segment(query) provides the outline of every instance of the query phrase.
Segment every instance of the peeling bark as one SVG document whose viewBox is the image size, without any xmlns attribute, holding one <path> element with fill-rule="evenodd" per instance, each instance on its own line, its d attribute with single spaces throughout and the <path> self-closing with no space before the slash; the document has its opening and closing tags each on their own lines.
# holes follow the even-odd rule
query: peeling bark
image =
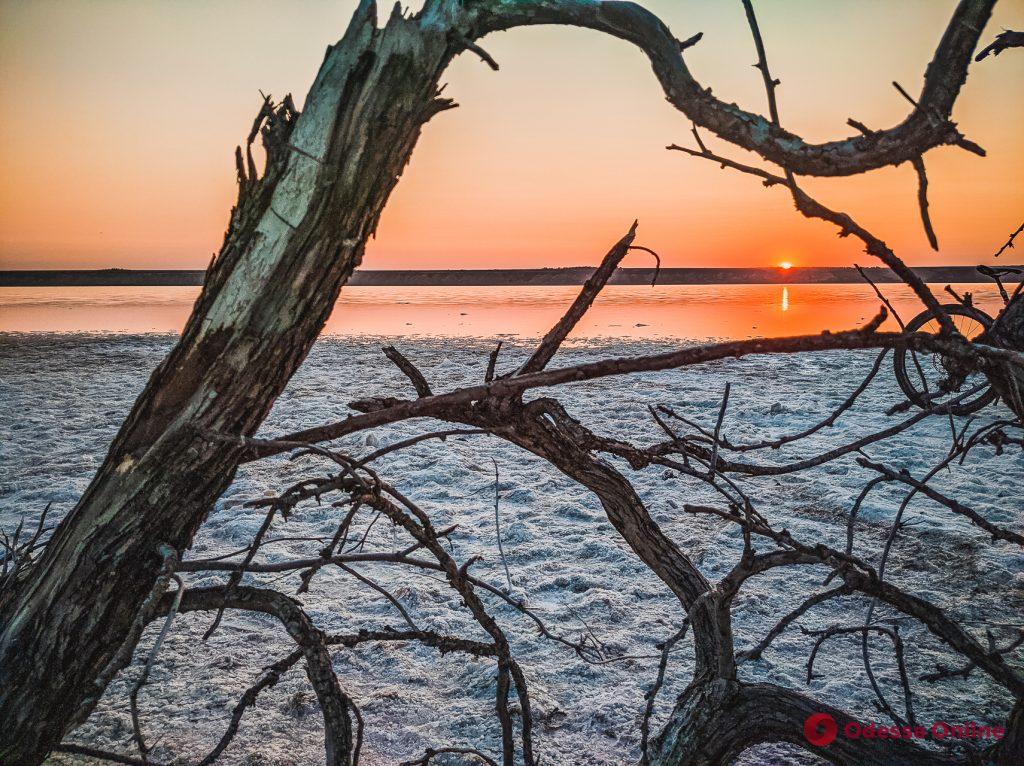
<svg viewBox="0 0 1024 766">
<path fill-rule="evenodd" d="M 231 483 L 239 458 L 239 447 L 207 436 L 210 432 L 252 434 L 310 348 L 333 307 L 341 287 L 361 259 L 364 244 L 411 153 L 423 124 L 448 102 L 438 100 L 437 79 L 455 52 L 442 30 L 396 14 L 378 30 L 372 3 L 363 3 L 342 41 L 328 52 L 300 116 L 290 125 L 282 114 L 283 144 L 269 144 L 267 173 L 259 180 L 247 169 L 226 238 L 179 343 L 153 375 L 115 439 L 104 462 L 75 509 L 57 529 L 41 560 L 2 595 L 0 642 L 0 762 L 35 764 L 62 738 L 82 700 L 99 698 L 96 679 L 128 634 L 138 606 L 149 592 L 160 565 L 159 543 L 184 551 L 218 495 Z"/>
</svg>

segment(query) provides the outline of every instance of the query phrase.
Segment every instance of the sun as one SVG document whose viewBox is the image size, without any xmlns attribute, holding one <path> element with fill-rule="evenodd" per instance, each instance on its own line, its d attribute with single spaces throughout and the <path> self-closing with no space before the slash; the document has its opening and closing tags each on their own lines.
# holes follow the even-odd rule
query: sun
<svg viewBox="0 0 1024 766">
<path fill-rule="evenodd" d="M 792 268 L 792 263 L 787 261 L 784 261 L 779 264 L 780 268 L 784 270 L 788 270 Z"/>
</svg>

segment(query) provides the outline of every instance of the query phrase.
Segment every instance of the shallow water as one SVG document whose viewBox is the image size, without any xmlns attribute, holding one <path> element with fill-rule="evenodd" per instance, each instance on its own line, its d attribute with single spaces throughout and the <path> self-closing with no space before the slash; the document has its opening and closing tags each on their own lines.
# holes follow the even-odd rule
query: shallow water
<svg viewBox="0 0 1024 766">
<path fill-rule="evenodd" d="M 608 286 L 574 332 L 574 338 L 650 339 L 654 338 L 733 339 L 757 336 L 782 336 L 851 328 L 867 321 L 878 312 L 880 302 L 869 286 L 860 284 L 728 285 Z M 324 330 L 324 334 L 351 337 L 369 335 L 471 338 L 540 337 L 561 315 L 580 289 L 572 286 L 516 287 L 347 287 Z M 200 288 L 196 287 L 70 287 L 14 288 L 0 288 L 0 331 L 37 332 L 176 333 L 183 327 Z M 903 285 L 883 285 L 883 290 L 906 321 L 920 311 L 920 301 Z M 978 305 L 993 313 L 1001 305 L 995 287 L 976 284 L 955 286 L 958 292 L 973 291 Z M 931 286 L 942 301 L 942 285 Z"/>
</svg>

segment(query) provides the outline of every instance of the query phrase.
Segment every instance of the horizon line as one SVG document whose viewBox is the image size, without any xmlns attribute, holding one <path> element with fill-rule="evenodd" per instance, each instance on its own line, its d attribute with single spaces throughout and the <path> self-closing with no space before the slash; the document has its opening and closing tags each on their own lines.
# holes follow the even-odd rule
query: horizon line
<svg viewBox="0 0 1024 766">
<path fill-rule="evenodd" d="M 777 265 L 742 267 L 628 267 L 618 269 L 609 281 L 610 285 L 631 286 L 652 285 L 749 284 L 842 284 L 864 283 L 864 279 L 854 266 L 793 266 L 786 268 Z M 507 286 L 580 286 L 598 267 L 586 266 L 499 269 L 357 269 L 347 283 L 352 286 L 492 287 Z M 195 287 L 204 284 L 206 269 L 126 269 L 117 267 L 104 269 L 22 269 L 0 270 L 0 287 L 147 287 L 170 286 Z M 926 282 L 989 283 L 990 279 L 979 273 L 974 265 L 911 266 Z M 875 282 L 890 284 L 902 282 L 887 266 L 872 265 L 863 268 Z"/>
</svg>

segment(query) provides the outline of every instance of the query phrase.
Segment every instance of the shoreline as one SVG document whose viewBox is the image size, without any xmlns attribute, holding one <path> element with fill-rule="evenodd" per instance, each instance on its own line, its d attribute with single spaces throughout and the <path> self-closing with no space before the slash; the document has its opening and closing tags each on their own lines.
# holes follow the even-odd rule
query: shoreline
<svg viewBox="0 0 1024 766">
<path fill-rule="evenodd" d="M 581 286 L 594 271 L 593 266 L 537 269 L 412 270 L 361 270 L 354 273 L 348 284 L 352 286 L 490 287 L 509 286 Z M 865 281 L 854 267 L 796 267 L 786 270 L 775 267 L 728 268 L 702 268 L 681 267 L 660 269 L 656 285 L 801 284 L 856 284 Z M 103 269 L 99 270 L 0 270 L 0 287 L 145 286 L 202 286 L 205 274 L 204 270 L 154 270 Z M 924 266 L 913 269 L 928 283 L 992 283 L 972 266 Z M 650 285 L 656 273 L 652 268 L 624 268 L 618 270 L 608 284 L 615 285 Z M 876 283 L 890 284 L 902 281 L 886 267 L 869 267 L 864 270 Z"/>
</svg>

